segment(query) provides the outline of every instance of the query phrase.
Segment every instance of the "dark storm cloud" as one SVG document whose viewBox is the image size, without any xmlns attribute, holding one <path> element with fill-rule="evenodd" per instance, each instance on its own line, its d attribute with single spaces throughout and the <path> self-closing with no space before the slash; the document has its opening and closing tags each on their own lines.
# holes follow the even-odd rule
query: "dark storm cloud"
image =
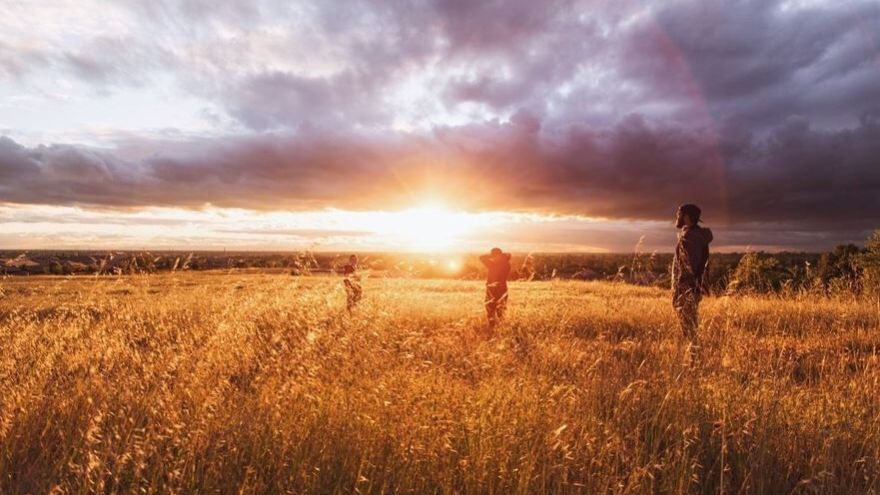
<svg viewBox="0 0 880 495">
<path fill-rule="evenodd" d="M 436 74 L 428 83 L 436 88 L 436 103 L 452 112 L 464 102 L 482 103 L 495 111 L 512 112 L 523 107 L 557 121 L 582 120 L 600 112 L 606 124 L 631 113 L 668 118 L 678 122 L 744 120 L 757 130 L 767 130 L 793 115 L 805 115 L 818 126 L 847 127 L 880 99 L 880 42 L 880 5 L 868 2 L 784 10 L 782 2 L 755 1 L 725 2 L 718 0 L 653 3 L 649 14 L 638 16 L 638 9 L 571 1 L 556 1 L 537 5 L 531 1 L 481 2 L 435 0 L 416 2 L 352 2 L 340 5 L 328 3 L 314 9 L 317 28 L 313 38 L 321 46 L 335 45 L 345 67 L 330 75 L 316 77 L 262 68 L 222 84 L 217 97 L 233 117 L 252 129 L 296 127 L 304 122 L 337 125 L 342 119 L 357 125 L 388 125 L 397 109 L 387 92 L 399 78 L 420 71 L 455 69 L 448 74 Z M 567 96 L 556 91 L 565 87 Z"/>
<path fill-rule="evenodd" d="M 482 2 L 473 2 L 465 0 L 439 0 L 431 2 L 426 2 L 435 14 L 444 35 L 449 41 L 453 51 L 468 51 L 479 55 L 488 52 L 511 53 L 522 47 L 549 33 L 555 35 L 548 27 L 554 27 L 565 19 L 560 19 L 560 14 L 572 14 L 571 8 L 578 3 L 570 0 L 553 0 L 542 3 L 541 8 L 536 8 L 533 2 L 526 0 L 494 0 Z"/>
<path fill-rule="evenodd" d="M 54 46 L 58 53 L 8 54 L 22 49 L 0 50 L 0 68 L 11 74 L 46 65 L 46 60 L 95 86 L 138 85 L 155 73 L 171 75 L 188 91 L 213 101 L 245 126 L 256 130 L 294 128 L 306 122 L 337 126 L 341 117 L 354 126 L 388 125 L 397 109 L 388 91 L 397 81 L 414 74 L 438 73 L 429 79 L 438 105 L 453 112 L 461 102 L 480 102 L 495 110 L 508 113 L 522 107 L 562 122 L 602 114 L 606 125 L 632 112 L 690 122 L 706 107 L 716 121 L 737 117 L 766 129 L 793 115 L 805 115 L 818 125 L 851 126 L 861 107 L 880 100 L 880 6 L 875 2 L 840 2 L 802 8 L 777 0 L 688 0 L 673 2 L 599 2 L 584 0 L 516 0 L 475 2 L 464 0 L 360 0 L 312 3 L 225 0 L 199 1 L 122 2 L 135 16 L 137 28 L 128 37 L 112 38 L 96 35 L 69 46 Z M 309 57 L 325 58 L 333 66 L 316 75 L 303 68 Z"/>
<path fill-rule="evenodd" d="M 791 115 L 805 115 L 823 125 L 851 124 L 862 109 L 880 101 L 880 85 L 875 83 L 880 74 L 878 34 L 880 30 L 880 5 L 875 2 L 838 2 L 802 9 L 782 7 L 785 3 L 754 0 L 733 2 L 717 0 L 672 3 L 629 36 L 625 52 L 630 63 L 623 66 L 625 74 L 651 83 L 660 92 L 655 96 L 674 95 L 690 98 L 703 98 L 715 117 L 720 119 L 733 117 L 745 119 L 754 127 L 774 125 Z M 694 88 L 698 94 L 687 93 Z"/>
<path fill-rule="evenodd" d="M 131 3 L 132 8 L 159 29 L 168 29 L 197 44 L 184 50 L 164 43 L 163 52 L 177 51 L 179 60 L 164 59 L 167 69 L 175 71 L 187 90 L 212 99 L 239 123 L 252 130 L 293 129 L 305 124 L 334 127 L 343 123 L 355 127 L 389 125 L 399 109 L 389 91 L 397 82 L 417 74 L 438 72 L 426 82 L 434 88 L 435 104 L 453 111 L 460 102 L 479 102 L 500 110 L 527 108 L 539 112 L 545 105 L 546 94 L 575 73 L 583 56 L 595 56 L 598 51 L 595 22 L 588 15 L 572 15 L 586 5 L 575 0 L 556 0 L 539 5 L 529 0 L 475 2 L 455 0 L 378 1 L 356 0 L 302 5 L 256 2 L 223 1 L 217 4 L 169 2 Z M 272 64 L 280 58 L 290 61 L 310 60 L 325 53 L 330 66 L 317 75 L 302 69 L 302 63 Z M 96 47 L 93 58 L 69 60 L 73 69 L 90 79 L 90 65 L 111 52 Z M 259 34 L 264 25 L 278 22 L 302 36 L 271 35 L 269 49 Z M 243 33 L 207 44 L 202 42 L 218 36 L 217 25 Z M 609 11 L 591 7 L 591 13 Z"/>
<path fill-rule="evenodd" d="M 637 250 L 644 253 L 667 252 L 675 245 L 676 233 L 672 226 L 672 221 L 665 222 L 603 222 L 599 223 L 567 222 L 539 223 L 528 228 L 515 224 L 503 224 L 494 226 L 487 231 L 471 234 L 468 239 L 478 242 L 489 237 L 496 243 L 505 244 L 527 243 L 531 245 L 555 246 L 564 251 L 570 250 L 574 247 L 598 247 L 620 252 L 630 252 Z M 868 237 L 869 230 L 840 225 L 831 230 L 820 231 L 801 225 L 785 223 L 751 223 L 721 226 L 709 223 L 709 227 L 715 229 L 716 240 L 713 244 L 713 250 L 740 251 L 776 251 L 780 250 L 801 251 L 825 250 L 844 243 L 860 244 Z"/>
<path fill-rule="evenodd" d="M 322 207 L 370 208 L 411 205 L 429 191 L 460 202 L 457 206 L 481 209 L 539 210 L 629 219 L 669 219 L 676 205 L 684 200 L 700 203 L 713 223 L 779 222 L 832 229 L 845 223 L 849 228 L 867 228 L 880 222 L 880 171 L 875 158 L 880 155 L 880 119 L 867 116 L 858 127 L 836 131 L 813 129 L 805 118 L 792 118 L 763 138 L 750 137 L 734 127 L 720 138 L 711 132 L 649 122 L 639 115 L 630 116 L 608 130 L 573 126 L 545 130 L 538 119 L 522 113 L 509 122 L 443 128 L 426 135 L 310 132 L 271 134 L 247 138 L 152 144 L 164 151 L 137 161 L 124 160 L 125 148 L 112 152 L 68 146 L 24 147 L 6 138 L 0 140 L 0 202 L 74 204 L 126 207 L 157 205 L 196 207 L 208 204 L 266 209 Z"/>
</svg>

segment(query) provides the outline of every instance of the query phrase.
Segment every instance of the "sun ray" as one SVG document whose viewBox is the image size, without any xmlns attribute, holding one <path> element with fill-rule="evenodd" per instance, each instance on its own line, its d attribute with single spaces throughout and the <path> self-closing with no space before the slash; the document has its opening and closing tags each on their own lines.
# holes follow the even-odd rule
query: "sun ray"
<svg viewBox="0 0 880 495">
<path fill-rule="evenodd" d="M 464 213 L 451 211 L 442 204 L 429 204 L 396 212 L 389 212 L 377 218 L 374 228 L 377 234 L 385 236 L 405 250 L 445 251 L 453 248 L 460 237 L 468 233 L 474 225 L 473 217 Z"/>
</svg>

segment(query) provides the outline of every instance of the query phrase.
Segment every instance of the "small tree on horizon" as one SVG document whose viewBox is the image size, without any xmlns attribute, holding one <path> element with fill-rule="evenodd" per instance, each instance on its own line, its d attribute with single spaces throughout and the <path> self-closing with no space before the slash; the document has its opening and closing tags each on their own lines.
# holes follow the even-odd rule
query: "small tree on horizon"
<svg viewBox="0 0 880 495">
<path fill-rule="evenodd" d="M 880 295 L 880 229 L 876 229 L 865 242 L 865 251 L 858 257 L 858 264 L 862 272 L 862 280 L 865 291 L 876 295 Z"/>
<path fill-rule="evenodd" d="M 781 288 L 786 279 L 786 274 L 778 259 L 763 252 L 759 253 L 751 251 L 744 253 L 733 272 L 728 287 L 728 293 L 761 293 L 770 292 Z"/>
</svg>

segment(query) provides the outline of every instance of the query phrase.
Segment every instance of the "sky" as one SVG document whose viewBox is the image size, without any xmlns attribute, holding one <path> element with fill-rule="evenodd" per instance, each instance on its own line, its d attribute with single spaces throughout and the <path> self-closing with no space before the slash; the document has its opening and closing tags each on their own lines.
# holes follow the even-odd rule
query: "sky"
<svg viewBox="0 0 880 495">
<path fill-rule="evenodd" d="M 670 251 L 676 238 L 671 219 L 679 203 L 697 202 L 720 250 L 822 250 L 844 242 L 861 243 L 880 223 L 880 6 L 876 0 L 672 0 L 668 1 L 522 0 L 357 0 L 308 2 L 284 0 L 56 0 L 34 1 L 0 0 L 0 249 L 64 248 L 481 251 L 495 245 L 517 251 Z"/>
</svg>

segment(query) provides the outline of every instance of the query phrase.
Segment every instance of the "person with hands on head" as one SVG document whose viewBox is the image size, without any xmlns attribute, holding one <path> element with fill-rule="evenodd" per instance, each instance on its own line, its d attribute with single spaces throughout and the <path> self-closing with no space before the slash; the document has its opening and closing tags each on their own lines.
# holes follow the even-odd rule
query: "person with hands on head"
<svg viewBox="0 0 880 495">
<path fill-rule="evenodd" d="M 504 253 L 500 248 L 494 247 L 489 254 L 480 256 L 480 260 L 488 270 L 486 287 L 485 304 L 490 329 L 495 327 L 499 321 L 503 319 L 507 304 L 509 300 L 507 282 L 511 268 L 511 253 Z"/>
</svg>

